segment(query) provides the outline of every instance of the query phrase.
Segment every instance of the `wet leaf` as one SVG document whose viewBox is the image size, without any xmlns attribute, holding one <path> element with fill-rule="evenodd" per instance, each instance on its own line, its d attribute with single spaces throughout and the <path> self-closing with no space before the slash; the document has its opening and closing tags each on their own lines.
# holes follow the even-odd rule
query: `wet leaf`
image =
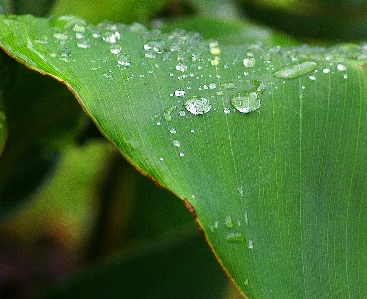
<svg viewBox="0 0 367 299">
<path fill-rule="evenodd" d="M 367 54 L 365 45 L 341 45 L 326 49 L 317 47 L 264 47 L 260 42 L 238 46 L 227 46 L 203 40 L 199 35 L 178 30 L 164 35 L 157 30 L 149 31 L 137 24 L 127 26 L 105 22 L 97 26 L 89 25 L 82 20 L 70 16 L 48 19 L 6 16 L 0 19 L 1 46 L 10 54 L 30 67 L 66 83 L 100 129 L 121 151 L 125 157 L 143 173 L 185 200 L 203 230 L 218 259 L 243 293 L 250 298 L 362 298 L 366 293 L 366 241 L 364 229 L 366 225 L 367 142 L 363 129 L 367 126 L 366 83 L 365 66 Z"/>
</svg>

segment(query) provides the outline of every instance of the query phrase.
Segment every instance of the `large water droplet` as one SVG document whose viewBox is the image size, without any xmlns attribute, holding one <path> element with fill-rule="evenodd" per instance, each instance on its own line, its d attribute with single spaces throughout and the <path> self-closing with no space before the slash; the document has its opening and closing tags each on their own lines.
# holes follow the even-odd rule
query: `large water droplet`
<svg viewBox="0 0 367 299">
<path fill-rule="evenodd" d="M 260 106 L 260 102 L 259 93 L 255 91 L 250 92 L 246 91 L 235 94 L 235 95 L 232 96 L 230 100 L 233 107 L 237 110 L 242 113 L 248 113 L 257 110 Z"/>
<path fill-rule="evenodd" d="M 206 98 L 202 97 L 193 96 L 191 97 L 185 101 L 185 108 L 191 113 L 195 115 L 204 114 L 210 111 L 211 110 L 211 106 L 209 102 Z"/>
<path fill-rule="evenodd" d="M 242 242 L 244 241 L 244 237 L 241 233 L 237 232 L 235 232 L 227 234 L 226 239 L 227 242 L 231 243 Z"/>
<path fill-rule="evenodd" d="M 317 63 L 312 61 L 306 61 L 304 62 L 292 65 L 285 66 L 281 68 L 275 72 L 273 74 L 274 77 L 285 79 L 290 79 L 297 78 L 313 71 L 317 68 Z"/>
<path fill-rule="evenodd" d="M 254 58 L 250 57 L 252 58 L 245 58 L 243 59 L 243 63 L 245 67 L 250 68 L 254 67 L 256 62 Z"/>
</svg>

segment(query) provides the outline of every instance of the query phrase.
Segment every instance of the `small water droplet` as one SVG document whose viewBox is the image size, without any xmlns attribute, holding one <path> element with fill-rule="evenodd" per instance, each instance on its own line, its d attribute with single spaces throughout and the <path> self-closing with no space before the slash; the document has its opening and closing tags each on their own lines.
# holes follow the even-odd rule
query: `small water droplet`
<svg viewBox="0 0 367 299">
<path fill-rule="evenodd" d="M 224 224 L 225 222 L 225 225 L 229 228 L 233 228 L 233 224 L 231 216 L 226 216 L 225 220 Z"/>
<path fill-rule="evenodd" d="M 242 242 L 244 241 L 244 237 L 241 233 L 237 232 L 234 232 L 227 234 L 226 239 L 227 242 L 232 243 Z"/>
<path fill-rule="evenodd" d="M 210 83 L 209 85 L 209 89 L 215 89 L 217 87 L 216 83 Z"/>
<path fill-rule="evenodd" d="M 175 90 L 174 94 L 176 95 L 174 96 L 180 97 L 185 96 L 185 91 L 182 89 L 177 89 L 178 90 Z"/>
<path fill-rule="evenodd" d="M 112 43 L 116 43 L 120 38 L 120 33 L 116 31 L 115 32 L 107 31 L 102 33 L 102 38 L 105 42 Z"/>
<path fill-rule="evenodd" d="M 219 55 L 221 50 L 220 49 L 217 41 L 212 41 L 214 42 L 209 43 L 210 51 L 212 55 Z"/>
<path fill-rule="evenodd" d="M 169 130 L 171 134 L 176 134 L 177 132 L 178 131 L 174 128 L 170 128 L 170 130 Z"/>
<path fill-rule="evenodd" d="M 130 55 L 122 54 L 121 54 L 117 56 L 117 61 L 118 65 L 125 66 L 130 66 L 131 62 L 130 61 Z"/>
<path fill-rule="evenodd" d="M 173 140 L 172 142 L 175 147 L 180 147 L 181 145 L 181 144 L 179 140 Z"/>
<path fill-rule="evenodd" d="M 187 70 L 187 66 L 184 64 L 180 62 L 180 63 L 177 64 L 176 67 L 175 67 L 177 71 L 179 71 L 183 72 Z"/>
<path fill-rule="evenodd" d="M 183 157 L 185 154 L 182 152 L 180 152 L 179 155 L 181 157 Z"/>
<path fill-rule="evenodd" d="M 323 70 L 323 74 L 324 73 L 326 74 L 330 72 L 330 69 L 326 68 L 324 68 Z"/>
<path fill-rule="evenodd" d="M 317 63 L 312 61 L 306 61 L 304 62 L 292 65 L 285 66 L 281 68 L 272 74 L 274 77 L 286 79 L 292 79 L 297 78 L 310 72 L 315 70 L 317 67 Z"/>
<path fill-rule="evenodd" d="M 243 61 L 243 65 L 248 68 L 250 68 L 254 67 L 256 62 L 254 58 L 250 57 L 252 58 L 244 58 Z"/>
<path fill-rule="evenodd" d="M 246 278 L 244 282 L 243 282 L 246 287 L 249 283 L 249 279 L 247 277 L 247 280 Z"/>
<path fill-rule="evenodd" d="M 82 49 L 90 48 L 90 44 L 89 44 L 88 40 L 82 40 L 78 42 L 77 45 L 79 48 L 84 48 Z"/>
<path fill-rule="evenodd" d="M 169 121 L 173 120 L 172 119 L 172 112 L 178 107 L 174 105 L 173 106 L 169 106 L 164 109 L 163 116 L 164 120 Z"/>
<path fill-rule="evenodd" d="M 248 247 L 251 251 L 254 247 L 254 244 L 252 240 L 249 240 L 248 243 Z"/>
<path fill-rule="evenodd" d="M 246 210 L 245 213 L 242 215 L 244 215 L 245 225 L 248 226 L 249 224 L 248 217 L 248 213 Z"/>
<path fill-rule="evenodd" d="M 233 107 L 237 110 L 242 113 L 248 113 L 257 110 L 260 106 L 260 100 L 258 92 L 254 91 L 250 92 L 245 91 L 236 94 L 232 96 L 230 100 Z"/>
<path fill-rule="evenodd" d="M 206 98 L 202 97 L 193 96 L 191 97 L 185 101 L 185 108 L 191 113 L 195 115 L 205 114 L 211 110 L 211 106 L 209 102 Z"/>
<path fill-rule="evenodd" d="M 309 78 L 310 80 L 315 81 L 316 79 L 316 77 L 312 75 L 310 75 Z"/>
<path fill-rule="evenodd" d="M 244 191 L 242 186 L 239 186 L 237 189 L 237 190 L 242 198 L 244 195 Z"/>
<path fill-rule="evenodd" d="M 212 61 L 211 59 L 211 65 L 216 66 L 218 66 L 220 61 L 220 57 L 216 56 L 215 57 Z"/>
<path fill-rule="evenodd" d="M 224 108 L 223 112 L 226 114 L 229 114 L 231 112 L 229 108 Z"/>
<path fill-rule="evenodd" d="M 117 44 L 113 44 L 110 46 L 110 50 L 112 54 L 116 54 L 116 55 L 120 53 L 121 51 L 121 46 Z"/>
<path fill-rule="evenodd" d="M 337 67 L 338 70 L 341 71 L 345 71 L 346 70 L 346 66 L 341 64 L 338 64 Z"/>
<path fill-rule="evenodd" d="M 223 89 L 230 90 L 235 88 L 235 86 L 234 82 L 224 82 L 226 83 L 222 83 L 221 86 Z"/>
<path fill-rule="evenodd" d="M 67 35 L 64 33 L 55 33 L 54 32 L 53 37 L 59 40 L 66 40 L 68 39 L 68 35 Z"/>
</svg>

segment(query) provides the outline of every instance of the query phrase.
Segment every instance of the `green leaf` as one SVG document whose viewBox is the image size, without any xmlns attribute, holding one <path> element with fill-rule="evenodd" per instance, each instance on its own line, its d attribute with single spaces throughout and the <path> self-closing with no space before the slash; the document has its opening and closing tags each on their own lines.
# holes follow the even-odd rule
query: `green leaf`
<svg viewBox="0 0 367 299">
<path fill-rule="evenodd" d="M 362 298 L 366 293 L 367 261 L 364 256 L 367 244 L 364 230 L 366 226 L 367 142 L 363 129 L 367 127 L 366 82 L 366 46 L 342 45 L 327 49 L 307 46 L 269 48 L 256 43 L 239 46 L 224 46 L 202 40 L 198 35 L 177 30 L 167 35 L 155 30 L 149 32 L 143 27 L 135 24 L 129 27 L 106 22 L 97 26 L 92 26 L 77 18 L 69 17 L 47 19 L 7 16 L 0 19 L 1 46 L 9 53 L 30 67 L 65 82 L 101 130 L 141 172 L 186 200 L 219 260 L 241 291 L 250 298 Z"/>
</svg>

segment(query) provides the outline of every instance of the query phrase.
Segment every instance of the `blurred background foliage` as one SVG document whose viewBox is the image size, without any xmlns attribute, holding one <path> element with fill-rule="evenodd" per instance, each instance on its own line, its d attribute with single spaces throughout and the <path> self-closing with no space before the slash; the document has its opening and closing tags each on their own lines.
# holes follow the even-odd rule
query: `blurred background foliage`
<svg viewBox="0 0 367 299">
<path fill-rule="evenodd" d="M 7 130 L 7 134 L 0 134 L 0 209 L 0 299 L 17 298 L 237 298 L 238 295 L 219 266 L 183 203 L 167 191 L 160 189 L 141 175 L 105 140 L 87 117 L 66 87 L 52 79 L 32 72 L 0 52 L 0 133 Z M 367 40 L 367 1 L 359 0 L 231 0 L 157 0 L 149 1 L 127 0 L 0 0 L 1 13 L 30 14 L 39 16 L 75 14 L 94 24 L 106 19 L 123 23 L 137 22 L 167 31 L 177 28 L 200 32 L 206 39 L 215 39 L 228 45 L 257 41 L 279 45 L 306 42 L 321 44 Z"/>
</svg>

